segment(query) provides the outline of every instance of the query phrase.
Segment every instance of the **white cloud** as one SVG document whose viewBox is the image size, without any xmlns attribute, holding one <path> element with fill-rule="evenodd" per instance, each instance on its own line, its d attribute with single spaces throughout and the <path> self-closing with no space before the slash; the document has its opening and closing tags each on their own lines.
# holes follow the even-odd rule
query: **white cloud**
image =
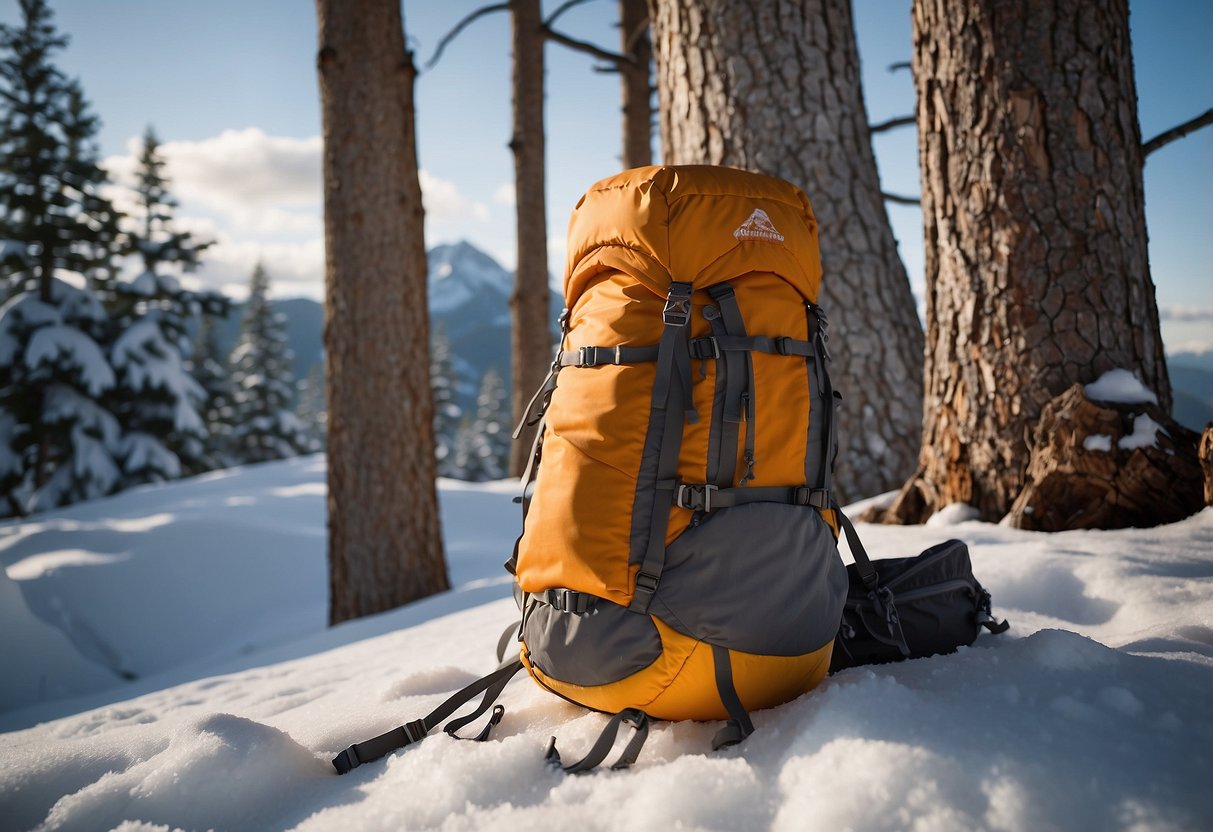
<svg viewBox="0 0 1213 832">
<path fill-rule="evenodd" d="M 503 183 L 496 188 L 492 196 L 492 201 L 497 204 L 505 206 L 514 206 L 516 202 L 516 189 L 514 183 Z"/>
<path fill-rule="evenodd" d="M 454 183 L 430 175 L 424 170 L 419 170 L 419 178 L 423 195 L 423 202 L 427 217 L 439 221 L 465 221 L 470 218 L 480 222 L 489 221 L 489 210 L 483 203 L 469 199 L 461 193 Z"/>
<path fill-rule="evenodd" d="M 1159 310 L 1160 319 L 1166 321 L 1189 322 L 1200 322 L 1213 321 L 1213 307 L 1193 307 L 1178 305 L 1160 305 Z"/>
</svg>

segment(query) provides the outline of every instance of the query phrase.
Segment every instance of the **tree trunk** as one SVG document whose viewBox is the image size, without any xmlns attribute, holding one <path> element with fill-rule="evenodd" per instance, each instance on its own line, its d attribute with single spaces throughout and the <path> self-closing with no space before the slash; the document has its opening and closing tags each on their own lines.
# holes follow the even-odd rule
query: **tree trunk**
<svg viewBox="0 0 1213 832">
<path fill-rule="evenodd" d="M 834 386 L 843 393 L 837 478 L 845 499 L 871 495 L 899 486 L 914 469 L 921 415 L 922 334 L 908 280 L 886 215 L 868 129 L 849 0 L 763 0 L 757 3 L 740 0 L 651 0 L 663 158 L 671 164 L 706 163 L 747 168 L 786 179 L 807 191 L 817 217 L 824 274 L 822 303 L 831 319 Z"/>
<path fill-rule="evenodd" d="M 621 64 L 623 151 L 623 167 L 627 169 L 652 165 L 652 88 L 651 81 L 652 47 L 649 31 L 649 17 L 646 0 L 620 0 L 620 22 L 622 54 L 634 57 L 635 64 Z"/>
<path fill-rule="evenodd" d="M 395 0 L 317 0 L 319 31 L 318 70 L 323 113 L 326 268 L 325 336 L 328 394 L 328 508 L 331 623 L 382 611 L 448 588 L 435 487 L 435 464 L 428 354 L 429 349 L 423 216 L 415 147 L 412 55 L 405 51 L 400 3 Z"/>
<path fill-rule="evenodd" d="M 511 0 L 513 67 L 513 115 L 514 131 L 510 146 L 514 156 L 516 189 L 517 263 L 514 289 L 510 301 L 512 320 L 512 402 L 515 423 L 523 416 L 523 409 L 544 378 L 552 359 L 550 329 L 545 188 L 544 83 L 544 38 L 539 0 Z M 527 428 L 511 448 L 510 472 L 512 476 L 519 476 L 525 467 L 534 431 Z"/>
<path fill-rule="evenodd" d="M 1142 163 L 1126 0 L 914 0 L 913 22 L 928 296 L 925 413 L 920 469 L 895 502 L 889 519 L 918 523 L 951 502 L 970 503 L 989 521 L 1003 517 L 1025 484 L 1029 438 L 1045 404 L 1075 383 L 1089 383 L 1111 368 L 1131 369 L 1156 394 L 1163 411 L 1170 412 L 1171 396 L 1148 262 L 1142 186 Z"/>
</svg>

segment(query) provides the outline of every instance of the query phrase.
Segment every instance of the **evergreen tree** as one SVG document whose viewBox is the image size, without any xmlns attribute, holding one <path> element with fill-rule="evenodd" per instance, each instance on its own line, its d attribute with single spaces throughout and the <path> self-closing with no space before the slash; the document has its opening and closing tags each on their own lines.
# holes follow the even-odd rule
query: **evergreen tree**
<svg viewBox="0 0 1213 832">
<path fill-rule="evenodd" d="M 463 413 L 455 399 L 456 393 L 455 387 L 457 379 L 449 341 L 442 326 L 438 324 L 434 331 L 431 347 L 430 362 L 431 387 L 433 396 L 435 449 L 439 476 L 462 478 L 456 462 L 455 446 L 460 423 Z"/>
<path fill-rule="evenodd" d="M 228 467 L 236 464 L 232 451 L 232 435 L 234 419 L 234 388 L 228 355 L 224 352 L 218 336 L 215 315 L 203 314 L 194 346 L 190 367 L 191 374 L 205 393 L 198 409 L 205 428 L 205 439 L 200 471 Z"/>
<path fill-rule="evenodd" d="M 142 257 L 145 271 L 155 273 L 162 271 L 162 266 L 178 266 L 190 272 L 199 265 L 199 255 L 215 241 L 196 241 L 190 233 L 177 231 L 173 226 L 173 213 L 178 204 L 169 192 L 167 179 L 164 173 L 165 161 L 159 150 L 160 144 L 153 129 L 150 125 L 145 131 L 137 175 L 137 189 L 141 213 L 139 229 L 129 232 L 130 251 Z"/>
<path fill-rule="evenodd" d="M 56 32 L 45 0 L 19 0 L 23 20 L 19 26 L 0 25 L 0 240 L 5 240 L 0 258 L 0 297 L 6 301 L 0 308 L 0 486 L 7 497 L 3 514 L 19 514 L 109 493 L 121 485 L 119 461 L 124 449 L 120 425 L 104 400 L 116 377 L 103 347 L 108 335 L 108 316 L 92 289 L 113 274 L 119 247 L 118 213 L 100 194 L 107 177 L 98 164 L 94 136 L 98 128 L 77 81 L 67 79 L 50 60 L 68 41 Z M 78 288 L 57 279 L 57 272 L 76 273 L 86 288 Z"/>
<path fill-rule="evenodd" d="M 268 300 L 269 278 L 263 266 L 259 263 L 251 275 L 249 296 L 244 313 L 241 337 L 231 357 L 235 395 L 235 422 L 232 434 L 235 458 L 240 462 L 258 462 L 285 458 L 308 452 L 310 448 L 303 427 L 292 410 L 295 391 L 291 367 L 292 353 L 287 347 L 284 316 L 273 311 Z"/>
<path fill-rule="evenodd" d="M 502 376 L 493 369 L 489 369 L 482 378 L 477 401 L 475 420 L 465 420 L 460 426 L 455 445 L 455 466 L 460 472 L 461 478 L 473 481 L 497 480 L 505 477 L 508 469 L 511 440 L 507 420 L 509 416 L 509 403 Z"/>
<path fill-rule="evenodd" d="M 127 234 L 127 253 L 140 255 L 145 269 L 134 281 L 114 283 L 109 296 L 116 337 L 110 352 L 116 372 L 115 409 L 127 434 L 125 468 L 131 483 L 165 480 L 211 468 L 206 423 L 199 411 L 208 396 L 206 390 L 188 372 L 193 346 L 189 334 L 189 325 L 200 313 L 227 314 L 226 300 L 216 293 L 186 291 L 168 269 L 190 270 L 198 264 L 198 255 L 211 243 L 197 243 L 173 228 L 171 215 L 176 203 L 170 197 L 154 132 L 149 128 L 144 137 L 136 184 L 141 214 Z"/>
</svg>

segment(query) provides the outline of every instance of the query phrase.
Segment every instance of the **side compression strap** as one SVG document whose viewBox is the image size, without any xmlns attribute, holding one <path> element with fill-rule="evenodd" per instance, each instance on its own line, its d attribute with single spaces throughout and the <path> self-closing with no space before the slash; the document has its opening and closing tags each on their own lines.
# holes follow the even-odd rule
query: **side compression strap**
<svg viewBox="0 0 1213 832">
<path fill-rule="evenodd" d="M 722 748 L 740 743 L 754 731 L 753 725 L 735 689 L 728 648 L 713 644 L 712 649 L 716 683 L 722 703 L 731 718 L 726 724 L 713 738 L 713 750 L 718 750 Z"/>
<path fill-rule="evenodd" d="M 642 468 L 637 489 L 637 501 L 648 500 L 650 509 L 644 547 L 629 609 L 634 612 L 646 613 L 659 584 L 665 561 L 665 536 L 673 501 L 683 429 L 683 416 L 692 421 L 697 420 L 691 400 L 690 358 L 687 346 L 691 305 L 691 283 L 671 282 L 663 317 L 665 325 L 660 343 L 644 452 L 646 457 L 656 456 L 655 470 L 645 470 L 646 460 L 642 460 Z M 655 438 L 661 443 L 654 447 Z"/>
<path fill-rule="evenodd" d="M 561 764 L 561 759 L 556 747 L 556 737 L 551 738 L 545 758 L 549 763 L 570 774 L 578 774 L 588 772 L 602 763 L 613 748 L 621 725 L 626 722 L 635 728 L 635 733 L 611 768 L 620 769 L 628 767 L 635 762 L 647 738 L 649 730 L 649 717 L 640 709 L 625 709 L 611 718 L 590 751 L 580 760 L 567 766 Z"/>
<path fill-rule="evenodd" d="M 741 374 L 735 383 L 742 389 L 736 403 L 726 400 L 725 417 L 727 421 L 736 406 L 738 415 L 747 421 L 744 451 L 744 458 L 747 468 L 738 484 L 743 485 L 754 479 L 755 403 L 755 390 L 752 352 L 745 350 L 740 365 Z M 733 287 L 727 282 L 709 288 L 709 293 L 718 303 L 726 335 L 749 340 Z M 731 443 L 727 433 L 722 439 L 721 453 L 731 455 L 735 460 L 737 435 L 733 433 Z M 733 366 L 726 361 L 726 372 L 730 373 L 729 386 L 730 394 L 734 389 Z M 726 351 L 726 356 L 732 356 L 734 352 Z M 724 485 L 732 485 L 731 478 Z M 721 471 L 726 468 L 722 460 Z"/>
<path fill-rule="evenodd" d="M 830 506 L 843 528 L 849 547 L 854 558 L 857 571 L 866 589 L 870 591 L 875 591 L 878 584 L 878 575 L 852 523 L 841 510 L 836 501 L 831 501 Z"/>
<path fill-rule="evenodd" d="M 363 742 L 353 744 L 331 761 L 338 774 L 344 774 L 364 763 L 376 760 L 398 749 L 419 741 L 457 710 L 480 693 L 484 692 L 484 698 L 473 713 L 452 722 L 445 728 L 450 734 L 477 718 L 495 702 L 508 682 L 523 666 L 521 660 L 515 658 L 492 673 L 476 681 L 454 694 L 426 716 Z M 500 721 L 504 708 L 490 720 L 490 727 Z M 476 739 L 483 740 L 488 738 L 488 730 L 482 732 Z"/>
</svg>

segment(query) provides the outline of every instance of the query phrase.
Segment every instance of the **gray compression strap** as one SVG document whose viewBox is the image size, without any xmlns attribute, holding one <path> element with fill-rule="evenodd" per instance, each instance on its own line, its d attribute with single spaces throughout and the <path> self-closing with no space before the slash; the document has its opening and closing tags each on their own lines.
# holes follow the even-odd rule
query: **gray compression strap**
<svg viewBox="0 0 1213 832">
<path fill-rule="evenodd" d="M 376 760 L 398 749 L 419 741 L 462 706 L 479 694 L 484 692 L 484 699 L 473 714 L 455 721 L 447 730 L 454 731 L 476 718 L 495 702 L 508 682 L 523 666 L 521 660 L 512 660 L 488 675 L 467 686 L 450 697 L 424 718 L 406 724 L 366 741 L 353 744 L 331 761 L 338 774 L 344 774 L 362 764 Z"/>
<path fill-rule="evenodd" d="M 714 357 L 717 352 L 762 352 L 774 355 L 783 355 L 806 357 L 813 354 L 812 341 L 795 339 L 788 337 L 718 335 L 712 337 L 695 339 L 691 343 L 692 356 L 696 358 Z"/>
<path fill-rule="evenodd" d="M 856 566 L 857 571 L 866 589 L 870 591 L 876 590 L 878 582 L 878 575 L 852 523 L 841 510 L 836 501 L 832 501 L 830 506 L 843 529 Z"/>
<path fill-rule="evenodd" d="M 618 365 L 651 361 L 656 361 L 658 354 L 658 345 L 633 347 L 623 346 L 584 346 L 575 351 L 562 352 L 559 358 L 560 366 L 593 367 L 604 365 Z"/>
<path fill-rule="evenodd" d="M 612 717 L 589 752 L 580 760 L 566 766 L 561 764 L 561 759 L 556 747 L 556 737 L 551 738 L 545 758 L 548 762 L 571 774 L 578 774 L 590 771 L 603 762 L 613 747 L 621 725 L 626 722 L 635 728 L 635 733 L 616 762 L 610 768 L 619 769 L 628 767 L 635 762 L 647 738 L 649 730 L 649 717 L 640 709 L 626 709 Z"/>
<path fill-rule="evenodd" d="M 650 508 L 645 546 L 629 609 L 634 612 L 646 613 L 658 586 L 665 562 L 665 537 L 672 505 L 683 431 L 684 397 L 690 398 L 691 388 L 688 340 L 692 286 L 684 282 L 671 282 L 663 317 L 665 325 L 659 348 L 645 455 L 650 455 L 654 450 L 651 445 L 655 432 L 660 431 L 660 444 L 656 449 L 657 463 L 650 491 L 645 493 L 644 470 L 638 480 L 636 500 L 647 500 Z"/>
<path fill-rule="evenodd" d="M 723 366 L 726 377 L 726 387 L 720 443 L 714 483 L 725 487 L 732 486 L 735 475 L 738 443 L 745 404 L 742 397 L 749 387 L 752 370 L 750 355 L 746 352 L 728 351 L 721 354 L 724 358 Z M 732 287 L 728 282 L 709 287 L 709 294 L 719 303 L 720 319 L 712 321 L 714 332 L 724 331 L 722 336 L 746 337 L 746 332 Z"/>
<path fill-rule="evenodd" d="M 753 733 L 754 727 L 735 689 L 733 680 L 729 650 L 713 643 L 712 650 L 716 683 L 722 703 L 731 718 L 724 727 L 713 737 L 713 750 L 718 750 L 725 747 L 737 744 Z"/>
</svg>

